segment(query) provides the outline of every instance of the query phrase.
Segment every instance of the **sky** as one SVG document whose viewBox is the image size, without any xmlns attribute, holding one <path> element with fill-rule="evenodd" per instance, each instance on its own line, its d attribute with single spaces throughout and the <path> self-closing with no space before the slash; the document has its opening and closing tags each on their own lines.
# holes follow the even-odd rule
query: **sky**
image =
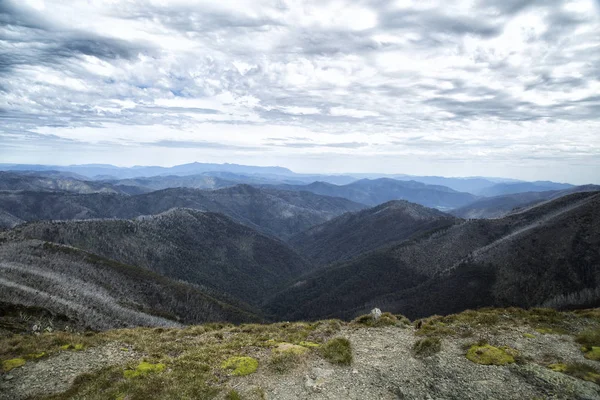
<svg viewBox="0 0 600 400">
<path fill-rule="evenodd" d="M 280 165 L 304 173 L 370 172 L 454 176 L 500 176 L 530 180 L 543 179 L 576 183 L 600 183 L 600 0 L 471 0 L 467 1 L 399 0 L 207 0 L 203 1 L 163 0 L 0 0 L 0 163 L 155 165 L 167 166 L 191 162 L 229 162 L 256 165 Z"/>
</svg>

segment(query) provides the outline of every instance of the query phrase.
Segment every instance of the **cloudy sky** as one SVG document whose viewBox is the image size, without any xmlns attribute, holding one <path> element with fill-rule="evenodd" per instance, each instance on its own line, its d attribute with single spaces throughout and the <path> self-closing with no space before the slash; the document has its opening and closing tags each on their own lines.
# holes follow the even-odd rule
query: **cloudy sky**
<svg viewBox="0 0 600 400">
<path fill-rule="evenodd" d="M 194 161 L 279 165 L 301 172 L 379 172 L 463 176 L 478 175 L 600 183 L 600 0 L 472 0 L 468 1 L 396 0 L 203 0 L 0 0 L 0 162 L 59 164 L 84 163 L 110 163 L 118 165 L 171 165 Z"/>
</svg>

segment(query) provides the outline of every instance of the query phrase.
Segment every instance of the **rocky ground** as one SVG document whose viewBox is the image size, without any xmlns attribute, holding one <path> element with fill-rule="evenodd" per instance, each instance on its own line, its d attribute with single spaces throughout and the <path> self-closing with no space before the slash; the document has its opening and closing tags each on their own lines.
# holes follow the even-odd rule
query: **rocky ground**
<svg viewBox="0 0 600 400">
<path fill-rule="evenodd" d="M 593 332 L 588 341 L 600 340 L 600 319 L 596 310 L 587 317 L 571 314 L 551 314 L 514 311 L 490 310 L 483 312 L 466 312 L 453 317 L 436 317 L 412 324 L 389 315 L 384 326 L 371 326 L 367 318 L 361 322 L 343 323 L 332 321 L 290 324 L 191 327 L 182 329 L 127 330 L 102 333 L 95 336 L 68 337 L 81 339 L 86 348 L 57 350 L 0 375 L 0 399 L 41 399 L 59 393 L 56 398 L 137 400 L 146 398 L 183 399 L 217 398 L 230 400 L 359 399 L 600 399 L 600 362 L 582 347 L 581 332 Z M 507 347 L 514 360 L 503 365 L 482 365 L 465 357 L 471 346 L 484 343 L 499 348 Z M 335 338 L 349 339 L 352 362 L 339 364 L 324 354 L 324 348 Z M 240 376 L 224 371 L 222 362 L 232 356 L 250 357 L 258 364 Z M 565 373 L 552 370 L 551 365 L 570 366 L 587 369 L 583 374 Z M 425 338 L 439 345 L 421 353 L 415 350 L 414 345 Z M 274 368 L 275 355 L 297 353 Z M 150 368 L 145 371 L 139 368 L 141 360 Z M 50 334 L 42 337 L 48 341 L 56 338 Z M 87 374 L 86 382 L 78 382 L 83 374 Z M 14 346 L 27 347 L 29 342 L 18 344 Z"/>
<path fill-rule="evenodd" d="M 351 366 L 336 367 L 317 357 L 311 358 L 291 372 L 281 375 L 275 375 L 266 369 L 246 377 L 237 378 L 231 385 L 244 398 L 260 398 L 257 393 L 264 394 L 263 398 L 287 400 L 302 399 L 454 399 L 458 400 L 477 399 L 600 399 L 600 386 L 549 369 L 542 364 L 554 361 L 596 363 L 585 359 L 572 337 L 567 335 L 539 334 L 534 331 L 535 338 L 525 338 L 521 329 L 514 329 L 493 337 L 493 342 L 510 345 L 521 353 L 540 361 L 542 365 L 532 362 L 504 366 L 480 365 L 467 360 L 463 346 L 473 342 L 472 338 L 457 340 L 453 338 L 442 339 L 442 348 L 440 352 L 429 357 L 418 358 L 413 355 L 412 346 L 418 338 L 413 329 L 386 328 L 346 329 L 341 334 L 349 339 L 353 347 L 354 360 Z"/>
<path fill-rule="evenodd" d="M 130 346 L 117 343 L 110 343 L 105 345 L 80 351 L 64 351 L 46 359 L 33 363 L 27 363 L 21 367 L 12 370 L 0 377 L 0 400 L 14 400 L 27 399 L 33 397 L 40 397 L 51 394 L 63 392 L 70 388 L 78 376 L 98 370 L 106 366 L 124 364 L 129 361 L 140 358 L 140 354 L 133 351 Z"/>
</svg>

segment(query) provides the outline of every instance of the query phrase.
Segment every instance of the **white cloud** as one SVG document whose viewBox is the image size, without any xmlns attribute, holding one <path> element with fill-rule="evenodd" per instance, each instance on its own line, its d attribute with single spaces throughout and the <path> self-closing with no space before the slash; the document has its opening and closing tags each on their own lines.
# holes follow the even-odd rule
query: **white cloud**
<svg viewBox="0 0 600 400">
<path fill-rule="evenodd" d="M 123 156 L 119 145 L 131 150 L 162 141 L 170 145 L 161 152 L 175 161 L 181 155 L 231 162 L 254 158 L 304 168 L 353 169 L 352 157 L 360 157 L 362 167 L 397 172 L 420 165 L 424 173 L 443 173 L 462 161 L 465 166 L 494 164 L 497 176 L 503 164 L 527 166 L 530 175 L 537 165 L 539 173 L 571 174 L 575 179 L 586 165 L 600 181 L 600 115 L 599 111 L 600 11 L 592 0 L 555 0 L 544 2 L 443 1 L 396 1 L 288 0 L 116 1 L 6 0 L 0 34 L 0 92 L 0 157 L 36 163 L 46 149 L 65 148 L 64 162 L 76 162 L 81 153 L 96 154 L 89 146 L 112 146 L 109 153 Z M 399 164 L 385 157 L 426 158 L 430 163 Z M 147 163 L 144 154 L 158 154 L 154 148 L 132 152 L 136 164 Z M 287 146 L 275 146 L 269 138 L 280 138 Z M 301 156 L 310 156 L 311 162 L 303 166 Z M 178 141 L 191 147 L 182 149 L 172 143 Z M 211 149 L 199 147 L 210 142 Z"/>
</svg>

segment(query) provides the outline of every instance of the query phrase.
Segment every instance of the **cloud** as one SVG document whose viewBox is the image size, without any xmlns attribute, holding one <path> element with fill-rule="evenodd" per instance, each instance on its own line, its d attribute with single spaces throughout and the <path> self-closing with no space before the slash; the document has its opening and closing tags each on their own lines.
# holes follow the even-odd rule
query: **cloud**
<svg viewBox="0 0 600 400">
<path fill-rule="evenodd" d="M 283 163 L 301 156 L 322 158 L 313 164 L 329 168 L 338 160 L 351 166 L 350 157 L 362 156 L 384 169 L 393 164 L 379 162 L 386 157 L 427 157 L 433 160 L 461 160 L 466 163 L 490 160 L 513 160 L 515 164 L 531 159 L 534 145 L 540 170 L 544 167 L 539 159 L 578 161 L 593 168 L 600 160 L 600 67 L 600 5 L 595 0 L 488 0 L 445 2 L 439 1 L 326 0 L 322 1 L 218 0 L 154 2 L 131 0 L 125 2 L 37 0 L 27 1 L 0 1 L 0 146 L 43 147 L 66 142 L 87 152 L 94 146 L 130 149 L 142 145 L 177 159 L 177 154 L 205 154 L 227 160 L 232 153 L 254 154 L 259 159 L 267 151 Z M 20 159 L 27 160 L 37 152 L 24 151 Z M 409 142 L 404 137 L 423 137 Z"/>
</svg>

